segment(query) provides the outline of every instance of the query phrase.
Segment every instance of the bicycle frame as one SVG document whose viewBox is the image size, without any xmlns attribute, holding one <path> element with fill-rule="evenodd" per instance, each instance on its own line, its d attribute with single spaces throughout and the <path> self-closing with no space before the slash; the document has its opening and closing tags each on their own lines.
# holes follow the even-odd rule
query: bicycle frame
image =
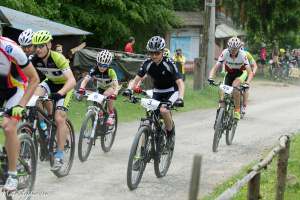
<svg viewBox="0 0 300 200">
<path fill-rule="evenodd" d="M 101 125 L 101 128 L 103 128 L 103 124 L 106 119 L 108 118 L 109 114 L 107 110 L 108 99 L 106 98 L 105 98 L 102 103 L 93 102 L 93 105 L 87 107 L 87 113 L 92 112 L 93 112 L 95 117 L 93 125 L 92 133 L 90 137 L 90 138 L 94 139 L 95 137 L 97 126 L 98 124 Z M 102 112 L 103 114 L 102 120 L 99 120 L 99 113 Z M 103 131 L 106 132 L 106 130 Z"/>
</svg>

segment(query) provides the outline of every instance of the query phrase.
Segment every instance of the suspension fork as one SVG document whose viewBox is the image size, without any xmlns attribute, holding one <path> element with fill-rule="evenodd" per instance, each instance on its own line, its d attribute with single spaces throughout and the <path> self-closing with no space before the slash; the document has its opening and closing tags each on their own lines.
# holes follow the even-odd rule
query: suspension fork
<svg viewBox="0 0 300 200">
<path fill-rule="evenodd" d="M 93 124 L 92 135 L 91 133 L 91 137 L 93 140 L 96 132 L 96 128 L 98 123 L 99 115 L 98 117 L 99 110 L 100 109 L 95 107 L 90 110 L 89 111 L 89 112 L 93 112 L 95 117 Z"/>
</svg>

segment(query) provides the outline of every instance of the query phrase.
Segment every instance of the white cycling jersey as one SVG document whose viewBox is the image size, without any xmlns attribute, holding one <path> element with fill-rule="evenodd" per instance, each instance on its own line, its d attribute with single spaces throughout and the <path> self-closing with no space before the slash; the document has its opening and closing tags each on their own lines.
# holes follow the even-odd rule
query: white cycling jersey
<svg viewBox="0 0 300 200">
<path fill-rule="evenodd" d="M 237 71 L 242 71 L 246 69 L 246 68 L 250 68 L 249 62 L 247 58 L 247 56 L 245 52 L 241 50 L 239 50 L 237 55 L 233 58 L 230 55 L 230 53 L 228 49 L 224 49 L 218 59 L 217 64 L 222 65 L 224 64 L 225 66 L 225 70 L 229 73 L 233 73 Z"/>
<path fill-rule="evenodd" d="M 0 37 L 0 89 L 4 89 L 17 87 L 22 86 L 27 82 L 27 79 L 21 69 L 25 68 L 29 63 L 29 61 L 26 55 L 20 47 L 13 41 L 8 38 L 2 37 Z"/>
</svg>

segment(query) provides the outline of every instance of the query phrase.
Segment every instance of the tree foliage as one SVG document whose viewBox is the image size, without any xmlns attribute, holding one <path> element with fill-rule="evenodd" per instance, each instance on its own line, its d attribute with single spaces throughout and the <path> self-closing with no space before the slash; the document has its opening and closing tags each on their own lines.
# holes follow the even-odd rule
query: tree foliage
<svg viewBox="0 0 300 200">
<path fill-rule="evenodd" d="M 300 0 L 223 0 L 224 5 L 236 23 L 241 25 L 246 29 L 249 41 L 253 42 L 260 41 L 273 42 L 274 40 L 278 41 L 282 45 L 291 41 L 293 46 L 297 45 L 296 42 L 298 37 L 299 42 L 300 20 Z"/>
<path fill-rule="evenodd" d="M 117 49 L 122 50 L 125 42 L 130 36 L 134 36 L 136 39 L 136 49 L 140 50 L 144 49 L 146 41 L 150 37 L 154 35 L 164 35 L 173 26 L 177 25 L 177 19 L 175 16 L 173 9 L 173 0 L 1 0 L 0 5 L 4 6 L 59 22 L 84 29 L 95 34 L 87 37 L 87 41 L 90 46 Z"/>
</svg>

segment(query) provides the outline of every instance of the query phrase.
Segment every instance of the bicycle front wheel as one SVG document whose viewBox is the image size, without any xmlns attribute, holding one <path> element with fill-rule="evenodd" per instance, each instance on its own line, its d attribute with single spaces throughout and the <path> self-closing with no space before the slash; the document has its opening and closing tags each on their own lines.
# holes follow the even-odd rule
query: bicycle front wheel
<svg viewBox="0 0 300 200">
<path fill-rule="evenodd" d="M 94 138 L 91 138 L 95 117 L 95 113 L 93 112 L 89 112 L 83 122 L 80 130 L 80 134 L 78 144 L 78 156 L 80 161 L 82 162 L 86 161 L 90 153 L 94 140 Z M 95 138 L 95 133 L 94 136 Z M 95 129 L 94 131 L 96 131 Z"/>
<path fill-rule="evenodd" d="M 68 131 L 66 134 L 66 141 L 64 146 L 64 150 L 63 165 L 58 171 L 53 171 L 54 174 L 59 178 L 63 177 L 68 175 L 73 163 L 75 150 L 75 136 L 73 126 L 69 120 L 67 118 L 66 122 L 66 126 L 67 124 Z M 51 167 L 53 166 L 54 162 L 54 152 L 56 152 L 57 146 L 58 146 L 56 138 L 56 134 L 52 133 L 51 135 L 50 150 L 51 154 L 50 163 Z"/>
<path fill-rule="evenodd" d="M 19 181 L 16 195 L 8 193 L 6 195 L 6 199 L 26 199 L 26 200 L 31 198 L 31 194 L 33 190 L 36 177 L 37 161 L 36 153 L 35 150 L 35 146 L 29 134 L 30 133 L 25 133 L 25 129 L 23 129 L 23 133 L 20 133 L 18 136 L 20 144 L 20 149 L 19 158 L 17 162 L 17 171 L 18 181 Z M 19 191 L 23 195 L 17 195 Z"/>
<path fill-rule="evenodd" d="M 106 130 L 107 132 L 105 134 L 101 135 L 101 147 L 104 152 L 108 152 L 110 151 L 112 146 L 115 139 L 118 123 L 118 118 L 117 111 L 114 107 L 114 115 L 115 113 L 114 124 L 112 126 L 108 126 Z"/>
<path fill-rule="evenodd" d="M 127 172 L 127 184 L 129 189 L 132 190 L 136 189 L 140 182 L 147 163 L 148 149 L 150 149 L 151 148 L 147 145 L 151 143 L 147 140 L 149 140 L 150 128 L 147 126 L 142 126 L 140 128 L 135 136 L 134 140 L 131 147 L 128 163 Z"/>
<path fill-rule="evenodd" d="M 173 156 L 174 147 L 168 147 L 167 144 L 167 140 L 166 135 L 164 131 L 162 131 L 162 132 L 158 139 L 156 143 L 156 153 L 154 161 L 154 170 L 157 177 L 158 178 L 164 177 L 167 173 Z M 175 133 L 172 139 L 173 139 L 173 143 L 175 143 Z"/>
<path fill-rule="evenodd" d="M 230 130 L 226 130 L 226 143 L 227 145 L 231 145 L 233 141 L 237 126 L 238 121 L 237 120 L 232 118 L 232 123 L 231 128 Z"/>
<path fill-rule="evenodd" d="M 215 130 L 214 135 L 212 148 L 213 152 L 217 152 L 218 147 L 220 139 L 222 135 L 223 131 L 223 124 L 224 112 L 224 108 L 221 107 L 219 110 L 216 123 L 215 126 Z"/>
<path fill-rule="evenodd" d="M 34 144 L 35 148 L 36 156 L 37 159 L 38 155 L 38 141 L 35 135 L 33 134 L 35 134 L 33 129 L 30 123 L 26 122 L 23 122 L 18 125 L 17 134 L 20 135 L 23 133 L 28 134 L 32 140 Z"/>
</svg>

